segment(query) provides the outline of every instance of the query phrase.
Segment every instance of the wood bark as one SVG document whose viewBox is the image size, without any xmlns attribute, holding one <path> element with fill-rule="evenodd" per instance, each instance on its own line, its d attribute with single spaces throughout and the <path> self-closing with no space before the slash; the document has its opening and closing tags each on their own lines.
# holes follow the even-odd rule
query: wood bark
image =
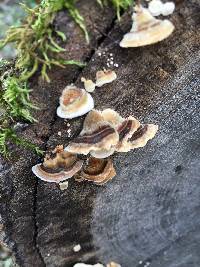
<svg viewBox="0 0 200 267">
<path fill-rule="evenodd" d="M 1 159 L 1 215 L 4 228 L 4 239 L 13 250 L 20 266 L 72 267 L 76 262 L 105 263 L 114 260 L 124 267 L 143 266 L 148 262 L 155 267 L 172 267 L 176 266 L 187 267 L 199 267 L 200 252 L 200 182 L 199 177 L 200 169 L 199 146 L 200 128 L 199 109 L 200 105 L 199 84 L 199 73 L 200 59 L 199 46 L 200 34 L 199 30 L 200 22 L 199 17 L 200 5 L 198 0 L 186 1 L 177 1 L 176 13 L 170 18 L 176 27 L 175 32 L 167 39 L 155 45 L 132 49 L 121 49 L 118 44 L 124 34 L 130 29 L 131 17 L 129 11 L 124 15 L 120 23 L 113 23 L 114 15 L 110 10 L 103 11 L 92 1 L 80 1 L 80 6 L 89 27 L 92 34 L 92 47 L 87 47 L 79 30 L 71 21 L 67 30 L 71 29 L 69 41 L 66 46 L 70 51 L 69 56 L 78 57 L 75 59 L 88 59 L 88 65 L 81 73 L 79 69 L 56 70 L 51 73 L 52 83 L 48 85 L 36 77 L 32 80 L 33 92 L 33 99 L 43 105 L 43 110 L 38 111 L 39 125 L 29 126 L 21 130 L 22 136 L 27 136 L 48 149 L 58 144 L 67 145 L 71 138 L 79 133 L 82 127 L 83 118 L 70 121 L 72 137 L 67 137 L 68 126 L 62 119 L 56 118 L 55 111 L 59 95 L 65 85 L 73 81 L 77 85 L 81 85 L 80 80 L 82 76 L 94 79 L 96 71 L 106 68 L 107 59 L 111 53 L 119 67 L 115 69 L 118 77 L 113 83 L 97 89 L 93 95 L 96 109 L 113 108 L 123 116 L 133 115 L 143 122 L 157 123 L 160 129 L 156 137 L 146 147 L 127 153 L 116 154 L 112 157 L 118 174 L 112 181 L 101 187 L 96 186 L 89 182 L 77 183 L 71 179 L 67 191 L 61 191 L 57 185 L 45 183 L 36 179 L 31 172 L 31 166 L 40 160 L 31 153 L 13 148 L 15 154 L 10 162 Z M 69 20 L 62 11 L 55 22 L 58 28 L 64 30 Z M 72 248 L 77 244 L 81 244 L 82 249 L 76 254 Z M 102 32 L 106 32 L 107 37 L 102 37 Z M 62 135 L 58 136 L 60 130 Z M 95 44 L 96 39 L 100 40 Z"/>
</svg>

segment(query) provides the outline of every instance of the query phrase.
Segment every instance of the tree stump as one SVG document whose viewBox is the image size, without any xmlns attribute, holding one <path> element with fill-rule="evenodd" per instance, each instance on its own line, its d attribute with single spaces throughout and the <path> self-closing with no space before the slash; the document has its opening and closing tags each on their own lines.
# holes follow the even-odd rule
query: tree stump
<svg viewBox="0 0 200 267">
<path fill-rule="evenodd" d="M 9 161 L 2 158 L 0 162 L 1 174 L 1 220 L 3 225 L 2 238 L 12 250 L 20 267 L 71 267 L 77 262 L 95 263 L 100 261 L 104 264 L 112 260 L 118 262 L 124 267 L 146 266 L 147 262 L 154 267 L 170 267 L 174 266 L 187 267 L 199 267 L 200 252 L 200 182 L 199 177 L 200 169 L 199 146 L 200 128 L 199 109 L 200 105 L 199 84 L 199 74 L 200 58 L 199 47 L 200 33 L 198 27 L 200 23 L 199 19 L 200 5 L 198 0 L 178 1 L 176 11 L 171 19 L 176 28 L 175 32 L 167 39 L 155 45 L 132 49 L 121 49 L 118 44 L 124 33 L 130 29 L 131 19 L 130 12 L 124 13 L 121 22 L 115 21 L 115 14 L 111 8 L 102 9 L 92 0 L 78 2 L 91 34 L 91 43 L 88 47 L 80 30 L 70 19 L 65 12 L 59 12 L 54 25 L 69 34 L 66 47 L 69 52 L 64 58 L 87 59 L 88 65 L 82 71 L 76 67 L 63 70 L 57 69 L 51 72 L 52 83 L 46 84 L 36 75 L 31 82 L 33 90 L 32 99 L 41 105 L 42 109 L 37 111 L 38 125 L 25 125 L 19 130 L 20 134 L 47 149 L 59 144 L 66 144 L 81 131 L 83 118 L 71 120 L 72 137 L 67 137 L 68 126 L 63 120 L 56 117 L 55 112 L 60 93 L 67 84 L 73 82 L 77 85 L 81 85 L 81 76 L 94 79 L 96 71 L 106 68 L 107 58 L 111 53 L 119 67 L 115 69 L 118 77 L 113 83 L 96 89 L 94 95 L 96 109 L 113 108 L 123 116 L 133 115 L 143 122 L 157 123 L 160 129 L 156 137 L 143 148 L 112 156 L 118 175 L 110 182 L 100 187 L 88 182 L 78 183 L 71 179 L 67 190 L 61 191 L 58 186 L 37 180 L 31 172 L 31 166 L 41 161 L 29 151 L 13 147 L 13 157 Z M 83 248 L 78 252 L 73 252 L 73 247 L 78 244 Z M 57 135 L 60 130 L 62 135 Z"/>
</svg>

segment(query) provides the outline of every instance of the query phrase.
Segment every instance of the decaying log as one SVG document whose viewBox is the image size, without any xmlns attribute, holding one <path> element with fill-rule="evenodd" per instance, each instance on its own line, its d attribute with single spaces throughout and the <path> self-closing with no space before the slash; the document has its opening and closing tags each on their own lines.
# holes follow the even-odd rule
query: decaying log
<svg viewBox="0 0 200 267">
<path fill-rule="evenodd" d="M 30 126 L 21 133 L 50 148 L 58 144 L 66 144 L 81 131 L 83 118 L 70 121 L 72 137 L 67 137 L 68 125 L 61 119 L 54 118 L 59 94 L 66 84 L 72 81 L 79 85 L 82 76 L 94 79 L 96 71 L 106 67 L 107 57 L 112 52 L 114 61 L 120 65 L 115 70 L 119 78 L 112 83 L 96 89 L 94 95 L 96 108 L 101 109 L 109 107 L 113 108 L 125 116 L 132 114 L 144 122 L 158 123 L 160 129 L 156 137 L 145 147 L 125 154 L 121 153 L 113 156 L 118 176 L 101 188 L 88 182 L 80 183 L 70 180 L 68 189 L 62 192 L 57 185 L 37 181 L 31 173 L 30 166 L 39 160 L 29 152 L 16 150 L 15 158 L 10 162 L 1 161 L 1 183 L 2 195 L 1 213 L 5 236 L 4 240 L 12 247 L 20 266 L 39 266 L 58 267 L 70 266 L 81 261 L 90 263 L 116 261 L 124 267 L 144 266 L 148 262 L 155 267 L 187 266 L 198 267 L 200 260 L 200 208 L 199 204 L 200 192 L 199 175 L 200 171 L 199 152 L 200 123 L 199 114 L 200 101 L 199 92 L 199 71 L 200 61 L 199 44 L 200 36 L 199 27 L 200 23 L 199 18 L 200 7 L 198 0 L 186 1 L 177 1 L 176 13 L 171 18 L 176 28 L 174 34 L 164 41 L 156 45 L 134 49 L 121 49 L 118 44 L 124 33 L 130 29 L 130 13 L 124 14 L 120 23 L 116 23 L 106 39 L 101 41 L 93 56 L 89 59 L 88 65 L 83 71 L 59 70 L 52 74 L 52 83 L 48 86 L 43 84 L 35 78 L 32 83 L 36 92 L 35 99 L 41 100 L 41 94 L 47 109 L 39 113 L 39 126 Z M 112 22 L 112 16 L 100 14 L 100 9 L 90 0 L 82 4 L 84 9 L 94 12 L 93 18 L 101 28 L 100 32 L 108 29 Z M 91 55 L 92 50 L 84 46 L 83 38 L 74 55 L 82 52 L 81 59 Z M 72 249 L 77 244 L 81 244 L 82 249 L 76 253 Z M 65 26 L 64 18 L 60 12 L 61 19 L 57 21 Z M 94 32 L 94 37 L 101 38 L 99 33 Z M 78 41 L 81 35 L 77 34 L 74 40 Z M 72 40 L 69 47 L 73 47 Z"/>
</svg>

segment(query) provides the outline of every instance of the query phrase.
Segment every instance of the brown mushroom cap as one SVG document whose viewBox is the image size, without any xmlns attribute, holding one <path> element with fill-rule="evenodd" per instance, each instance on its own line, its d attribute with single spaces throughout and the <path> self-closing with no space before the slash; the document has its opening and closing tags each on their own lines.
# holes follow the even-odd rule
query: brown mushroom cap
<svg viewBox="0 0 200 267">
<path fill-rule="evenodd" d="M 105 183 L 114 177 L 116 174 L 115 170 L 112 163 L 111 159 L 99 159 L 92 157 L 91 156 L 88 160 L 87 165 L 83 167 L 80 173 L 80 177 L 86 180 L 94 182 L 96 184 L 101 185 Z"/>
<path fill-rule="evenodd" d="M 45 158 L 43 163 L 35 165 L 32 168 L 33 173 L 39 178 L 44 181 L 51 182 L 59 183 L 60 182 L 70 178 L 76 173 L 80 170 L 83 164 L 83 161 L 77 159 L 77 156 L 73 154 L 63 151 L 58 153 L 57 153 L 55 157 L 51 158 Z"/>
<path fill-rule="evenodd" d="M 116 130 L 107 122 L 104 119 L 100 112 L 96 110 L 92 110 L 87 116 L 84 122 L 83 129 L 78 137 L 73 140 L 65 149 L 67 151 L 72 153 L 83 154 L 87 155 L 90 151 L 93 151 L 108 150 L 113 146 L 117 144 L 119 139 L 119 136 Z"/>
<path fill-rule="evenodd" d="M 174 29 L 174 25 L 168 20 L 163 20 L 155 19 L 146 8 L 141 7 L 135 12 L 137 13 L 133 13 L 133 23 L 131 31 L 129 33 L 125 34 L 120 44 L 121 47 L 136 47 L 148 45 L 156 43 L 166 38 L 172 33 Z"/>
</svg>

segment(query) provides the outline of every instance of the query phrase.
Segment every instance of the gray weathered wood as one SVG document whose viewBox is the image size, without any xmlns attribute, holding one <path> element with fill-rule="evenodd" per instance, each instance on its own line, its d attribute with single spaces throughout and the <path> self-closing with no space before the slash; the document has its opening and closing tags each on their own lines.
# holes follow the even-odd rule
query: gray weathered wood
<svg viewBox="0 0 200 267">
<path fill-rule="evenodd" d="M 71 179 L 68 190 L 61 192 L 57 185 L 45 183 L 41 181 L 35 182 L 35 178 L 30 172 L 30 167 L 35 161 L 32 155 L 27 165 L 27 159 L 11 167 L 6 169 L 3 181 L 3 222 L 8 224 L 5 230 L 7 238 L 14 243 L 13 249 L 18 257 L 21 266 L 71 267 L 74 263 L 81 261 L 93 263 L 98 262 L 106 263 L 111 260 L 117 261 L 124 267 L 144 266 L 146 262 L 150 262 L 151 266 L 158 267 L 162 266 L 167 267 L 199 267 L 200 255 L 200 236 L 199 199 L 200 195 L 199 178 L 200 167 L 199 158 L 199 108 L 200 104 L 199 91 L 199 63 L 200 59 L 199 48 L 199 13 L 200 9 L 198 0 L 179 1 L 176 12 L 171 18 L 177 28 L 174 34 L 166 40 L 156 45 L 135 49 L 122 49 L 117 45 L 123 34 L 130 28 L 130 14 L 125 14 L 120 24 L 115 26 L 109 35 L 102 43 L 83 72 L 75 82 L 79 85 L 81 76 L 89 77 L 94 79 L 96 71 L 106 66 L 107 58 L 103 56 L 99 57 L 97 53 L 106 51 L 106 55 L 113 53 L 115 62 L 120 66 L 116 70 L 118 77 L 116 81 L 95 91 L 94 95 L 96 108 L 102 109 L 108 107 L 114 108 L 124 116 L 132 114 L 145 122 L 159 123 L 160 129 L 158 135 L 144 148 L 124 154 L 118 154 L 113 157 L 118 175 L 111 181 L 100 188 L 90 183 L 76 183 Z M 50 148 L 58 144 L 67 144 L 69 140 L 67 136 L 67 124 L 60 119 L 50 119 L 51 125 L 41 118 L 41 124 L 48 128 L 45 138 L 45 142 L 51 134 L 46 146 Z M 53 79 L 53 84 L 47 87 L 57 96 L 51 103 L 55 105 L 56 99 L 64 86 L 69 81 L 64 79 L 65 72 L 57 72 Z M 81 129 L 83 118 L 70 121 L 73 136 L 77 135 Z M 83 249 L 77 253 L 73 253 L 73 246 L 80 243 Z M 50 113 L 43 113 L 48 117 L 54 116 L 55 106 Z M 39 255 L 41 261 L 34 263 L 33 258 Z M 38 137 L 43 133 L 38 128 Z M 63 132 L 61 137 L 57 135 L 58 131 Z M 35 219 L 38 224 L 35 230 Z M 35 232 L 33 237 L 30 229 Z M 15 172 L 21 168 L 20 172 Z"/>
</svg>

